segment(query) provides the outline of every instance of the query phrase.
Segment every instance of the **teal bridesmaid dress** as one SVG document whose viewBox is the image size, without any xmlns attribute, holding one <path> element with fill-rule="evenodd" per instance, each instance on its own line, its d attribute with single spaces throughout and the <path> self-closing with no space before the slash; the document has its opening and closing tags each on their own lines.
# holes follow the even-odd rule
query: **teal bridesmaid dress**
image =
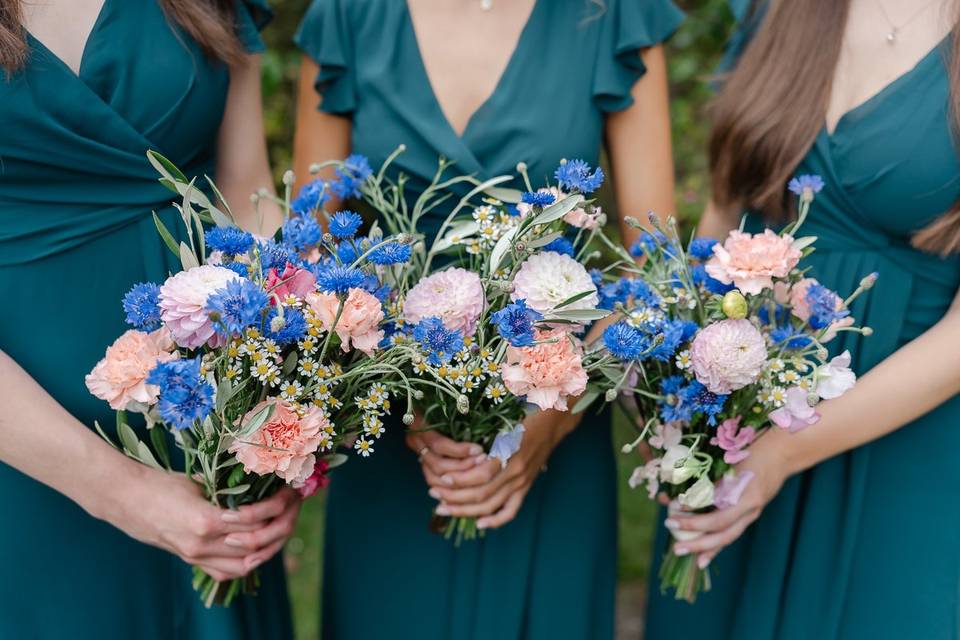
<svg viewBox="0 0 960 640">
<path fill-rule="evenodd" d="M 835 457 L 789 480 L 741 539 L 718 556 L 712 566 L 713 588 L 692 606 L 657 593 L 657 580 L 651 581 L 647 639 L 708 638 L 736 640 L 852 640 L 954 640 L 960 632 L 960 485 L 956 478 L 960 433 L 960 396 L 955 396 L 924 416 L 885 437 Z M 910 248 L 910 236 L 953 206 L 960 197 L 960 165 L 951 131 L 949 83 L 944 62 L 950 43 L 943 43 L 897 80 L 843 117 L 832 134 L 823 129 L 795 173 L 821 175 L 827 184 L 813 205 L 802 234 L 818 236 L 817 249 L 807 262 L 811 275 L 827 286 L 847 294 L 868 273 L 879 272 L 877 287 L 853 304 L 852 315 L 875 332 L 870 338 L 844 333 L 829 345 L 834 352 L 849 349 L 855 370 L 861 375 L 935 324 L 946 312 L 960 285 L 960 257 L 941 258 Z M 763 15 L 755 13 L 753 22 L 733 38 L 733 56 L 743 49 L 750 30 Z M 736 2 L 737 16 L 744 18 L 747 2 Z M 666 543 L 665 529 L 660 528 L 659 550 Z M 957 359 L 956 350 L 942 357 Z"/>
<path fill-rule="evenodd" d="M 160 280 L 180 268 L 158 237 L 150 213 L 155 209 L 173 230 L 179 218 L 169 205 L 172 194 L 159 184 L 145 156 L 148 149 L 157 149 L 193 176 L 213 175 L 215 146 L 230 77 L 225 67 L 206 58 L 196 43 L 167 21 L 156 0 L 106 0 L 86 47 L 79 76 L 31 36 L 27 66 L 10 78 L 0 78 L 0 293 L 7 309 L 0 317 L 0 347 L 84 425 L 113 425 L 113 411 L 85 389 L 84 377 L 126 327 L 120 299 L 134 283 Z M 238 601 L 230 608 L 205 610 L 192 589 L 190 568 L 175 556 L 133 540 L 107 523 L 95 519 L 67 498 L 4 464 L 0 468 L 0 639 L 143 640 L 275 640 L 293 636 L 281 558 L 265 565 L 260 596 Z M 257 29 L 269 16 L 263 2 L 237 2 L 238 34 L 250 52 L 263 50 Z"/>
<path fill-rule="evenodd" d="M 612 637 L 616 564 L 616 487 L 609 419 L 589 415 L 554 452 L 547 471 L 536 481 L 515 521 L 459 548 L 428 530 L 428 519 L 436 503 L 430 498 L 415 455 L 403 445 L 403 426 L 396 420 L 369 460 L 352 460 L 334 475 L 328 502 L 322 620 L 325 639 L 591 639 Z M 608 0 L 603 7 L 581 0 L 538 0 L 496 89 L 472 117 L 462 136 L 457 136 L 440 109 L 423 66 L 407 6 L 402 0 L 315 0 L 303 22 L 296 41 L 321 67 L 316 87 L 323 97 L 320 109 L 352 120 L 352 151 L 367 155 L 375 167 L 402 142 L 407 148 L 396 164 L 409 177 L 412 191 L 423 188 L 435 172 L 438 155 L 457 161 L 454 170 L 484 178 L 514 172 L 517 162 L 526 161 L 533 181 L 544 182 L 563 157 L 598 162 L 605 114 L 631 105 L 630 90 L 645 70 L 638 50 L 663 42 L 679 25 L 682 16 L 669 0 Z M 427 232 L 436 231 L 442 216 L 438 214 Z"/>
</svg>

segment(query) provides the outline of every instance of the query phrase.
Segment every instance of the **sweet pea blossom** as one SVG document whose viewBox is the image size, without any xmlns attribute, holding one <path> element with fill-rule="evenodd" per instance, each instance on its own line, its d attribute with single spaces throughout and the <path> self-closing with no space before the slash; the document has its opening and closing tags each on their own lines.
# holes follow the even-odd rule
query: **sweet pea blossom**
<svg viewBox="0 0 960 640">
<path fill-rule="evenodd" d="M 704 474 L 692 485 L 684 492 L 678 495 L 678 501 L 685 509 L 694 510 L 701 509 L 713 505 L 714 501 L 715 491 L 714 485 L 710 480 L 707 474 Z"/>
<path fill-rule="evenodd" d="M 660 480 L 670 484 L 680 484 L 691 478 L 696 473 L 697 464 L 692 455 L 691 448 L 681 444 L 676 444 L 667 447 L 660 461 Z"/>
<path fill-rule="evenodd" d="M 727 464 L 736 464 L 751 455 L 744 449 L 756 439 L 756 430 L 751 427 L 740 427 L 741 415 L 723 421 L 718 427 L 715 435 L 709 442 L 725 451 L 724 460 Z"/>
<path fill-rule="evenodd" d="M 506 467 L 507 463 L 512 456 L 520 450 L 525 429 L 522 424 L 518 424 L 510 430 L 499 432 L 494 440 L 489 452 L 489 457 L 500 461 L 502 467 Z"/>
<path fill-rule="evenodd" d="M 292 295 L 302 299 L 316 290 L 316 277 L 310 271 L 295 267 L 288 262 L 281 274 L 274 268 L 269 269 L 267 277 L 264 283 L 264 289 L 269 293 L 274 294 L 282 300 Z M 275 298 L 271 297 L 271 303 L 275 304 Z"/>
<path fill-rule="evenodd" d="M 792 387 L 787 390 L 785 402 L 782 407 L 771 412 L 768 417 L 778 426 L 791 432 L 796 432 L 819 421 L 820 415 L 808 402 L 808 392 L 799 387 Z"/>
<path fill-rule="evenodd" d="M 845 350 L 842 354 L 835 357 L 826 365 L 820 368 L 817 374 L 817 383 L 815 391 L 818 396 L 823 399 L 836 399 L 854 387 L 856 380 L 856 374 L 850 369 L 851 357 L 850 352 Z"/>
<path fill-rule="evenodd" d="M 714 494 L 714 506 L 718 509 L 725 509 L 736 505 L 739 501 L 743 493 L 755 475 L 752 471 L 744 471 L 739 473 L 732 472 L 728 473 L 717 483 Z"/>
<path fill-rule="evenodd" d="M 661 458 L 653 458 L 644 465 L 636 467 L 628 480 L 628 485 L 633 489 L 641 484 L 646 483 L 649 498 L 654 499 L 659 490 L 659 477 L 661 462 Z"/>
</svg>

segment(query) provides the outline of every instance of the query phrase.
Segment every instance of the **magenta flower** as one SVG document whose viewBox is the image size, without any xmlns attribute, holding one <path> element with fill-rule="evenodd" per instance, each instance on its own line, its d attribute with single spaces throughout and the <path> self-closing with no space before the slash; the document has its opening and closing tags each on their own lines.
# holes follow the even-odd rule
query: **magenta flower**
<svg viewBox="0 0 960 640">
<path fill-rule="evenodd" d="M 744 449 L 751 444 L 756 437 L 756 430 L 751 427 L 740 428 L 741 416 L 724 420 L 717 429 L 716 434 L 709 442 L 714 445 L 718 446 L 725 451 L 724 460 L 727 464 L 734 465 L 749 457 L 750 453 Z"/>
</svg>

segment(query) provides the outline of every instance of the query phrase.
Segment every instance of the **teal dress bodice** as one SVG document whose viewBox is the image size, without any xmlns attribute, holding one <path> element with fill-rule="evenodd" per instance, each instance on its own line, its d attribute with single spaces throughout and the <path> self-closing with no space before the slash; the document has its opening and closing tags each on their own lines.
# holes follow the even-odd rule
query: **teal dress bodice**
<svg viewBox="0 0 960 640">
<path fill-rule="evenodd" d="M 137 282 L 162 280 L 180 267 L 158 237 L 150 212 L 156 211 L 172 230 L 180 225 L 170 203 L 174 194 L 161 185 L 146 158 L 148 148 L 160 151 L 192 176 L 213 175 L 217 137 L 230 78 L 226 67 L 205 57 L 196 42 L 167 20 L 156 0 L 105 0 L 84 52 L 78 76 L 35 38 L 28 36 L 29 58 L 24 69 L 0 81 L 0 295 L 10 304 L 0 319 L 0 347 L 76 419 L 92 428 L 95 420 L 108 429 L 115 423 L 112 410 L 85 389 L 84 377 L 125 329 L 121 298 Z M 278 558 L 265 567 L 260 597 L 238 601 L 232 608 L 205 610 L 191 587 L 191 569 L 175 556 L 133 540 L 106 523 L 95 519 L 67 498 L 6 465 L 0 464 L 0 497 L 3 525 L 0 529 L 0 638 L 75 638 L 84 640 L 284 638 L 292 636 L 282 565 Z M 260 1 L 236 2 L 237 33 L 248 51 L 263 50 L 257 29 L 269 18 L 267 6 Z"/>
<path fill-rule="evenodd" d="M 493 640 L 553 638 L 588 639 L 612 637 L 617 544 L 615 471 L 607 417 L 590 416 L 553 452 L 548 469 L 532 487 L 516 520 L 458 548 L 427 529 L 434 502 L 429 496 L 415 455 L 403 445 L 403 426 L 395 420 L 369 460 L 353 460 L 336 473 L 329 493 L 324 573 L 323 624 L 325 639 L 358 638 Z M 427 77 L 406 3 L 402 0 L 314 0 L 296 40 L 320 68 L 316 86 L 322 97 L 321 110 L 352 119 L 352 151 L 366 155 L 376 167 L 401 143 L 407 147 L 395 166 L 409 177 L 412 194 L 423 188 L 435 173 L 439 155 L 456 162 L 452 173 L 471 173 L 482 179 L 515 172 L 518 161 L 527 163 L 533 184 L 544 184 L 562 158 L 581 158 L 595 165 L 599 157 L 605 115 L 632 105 L 631 89 L 645 70 L 638 51 L 661 42 L 678 27 L 682 14 L 667 0 L 609 0 L 603 4 L 576 0 L 537 0 L 495 91 L 473 115 L 461 137 L 456 134 L 442 112 Z M 423 231 L 436 232 L 442 214 L 438 211 Z"/>
<path fill-rule="evenodd" d="M 960 595 L 960 485 L 955 481 L 960 434 L 960 396 L 955 396 L 926 415 L 884 437 L 826 461 L 789 480 L 744 536 L 713 562 L 713 589 L 691 606 L 659 594 L 652 582 L 646 638 L 653 640 L 693 637 L 751 640 L 957 639 Z M 834 353 L 849 349 L 854 369 L 861 375 L 937 323 L 947 311 L 960 285 L 960 256 L 942 258 L 910 247 L 911 236 L 953 207 L 960 197 L 960 164 L 951 129 L 945 43 L 927 54 L 914 68 L 843 117 L 832 134 L 822 129 L 795 174 L 819 174 L 827 184 L 815 201 L 800 234 L 817 236 L 816 252 L 805 261 L 811 276 L 844 295 L 853 291 L 862 277 L 874 271 L 880 275 L 876 286 L 852 305 L 852 315 L 874 331 L 868 338 L 845 332 L 828 345 Z M 733 57 L 747 45 L 749 33 L 763 18 L 762 10 L 733 38 Z M 747 2 L 733 2 L 741 20 L 746 17 Z M 661 526 L 657 554 L 667 539 Z"/>
</svg>

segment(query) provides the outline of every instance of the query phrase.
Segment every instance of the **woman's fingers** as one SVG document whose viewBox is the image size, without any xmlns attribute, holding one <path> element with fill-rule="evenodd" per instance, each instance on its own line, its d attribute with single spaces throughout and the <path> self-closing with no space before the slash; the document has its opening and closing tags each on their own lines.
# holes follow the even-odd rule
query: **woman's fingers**
<svg viewBox="0 0 960 640">
<path fill-rule="evenodd" d="M 751 511 L 724 528 L 704 535 L 695 539 L 674 543 L 674 554 L 680 556 L 695 553 L 719 552 L 723 548 L 736 540 L 756 517 L 757 513 Z"/>
<path fill-rule="evenodd" d="M 286 542 L 286 538 L 276 541 L 267 547 L 259 550 L 253 554 L 249 555 L 244 562 L 245 567 L 248 572 L 253 570 L 271 558 L 282 549 Z"/>
<path fill-rule="evenodd" d="M 294 491 L 283 488 L 268 499 L 248 505 L 244 505 L 235 510 L 222 510 L 221 520 L 228 525 L 238 524 L 243 525 L 258 525 L 278 516 L 286 510 L 291 501 L 299 498 Z M 228 526 L 224 529 L 232 531 L 239 530 Z"/>
<path fill-rule="evenodd" d="M 483 453 L 483 449 L 479 444 L 464 442 L 458 442 L 444 436 L 433 430 L 426 430 L 417 432 L 424 446 L 434 453 L 445 457 L 458 458 L 472 458 Z"/>
<path fill-rule="evenodd" d="M 285 512 L 262 527 L 254 531 L 232 533 L 225 537 L 224 544 L 231 547 L 241 549 L 246 553 L 259 550 L 272 545 L 278 541 L 283 542 L 292 535 L 299 510 L 299 505 L 292 505 Z"/>
<path fill-rule="evenodd" d="M 730 526 L 750 510 L 743 502 L 725 509 L 719 509 L 705 514 L 691 515 L 682 515 L 676 514 L 667 518 L 664 525 L 669 529 L 684 531 L 691 531 L 710 532 L 722 530 Z"/>
<path fill-rule="evenodd" d="M 440 476 L 441 482 L 440 487 L 445 495 L 456 493 L 457 497 L 452 499 L 459 502 L 470 501 L 469 492 L 459 493 L 458 491 L 481 488 L 492 483 L 497 479 L 505 476 L 509 478 L 512 474 L 507 473 L 498 459 L 489 458 L 466 471 L 445 473 Z"/>
<path fill-rule="evenodd" d="M 419 451 L 421 464 L 429 467 L 434 474 L 441 476 L 446 474 L 467 471 L 486 460 L 484 453 L 477 456 L 464 458 L 454 458 L 442 456 L 425 447 Z"/>
<path fill-rule="evenodd" d="M 500 510 L 514 490 L 512 486 L 508 485 L 502 485 L 492 493 L 484 500 L 467 504 L 452 504 L 444 502 L 436 509 L 436 513 L 443 516 L 466 517 L 478 517 L 490 515 Z"/>
<path fill-rule="evenodd" d="M 514 519 L 518 513 L 526 494 L 526 490 L 517 490 L 510 494 L 506 501 L 500 510 L 491 515 L 480 518 L 477 523 L 478 529 L 489 529 L 498 528 L 508 523 Z"/>
<path fill-rule="evenodd" d="M 211 557 L 201 557 L 195 559 L 187 560 L 192 564 L 198 566 L 205 572 L 219 582 L 245 576 L 249 573 L 243 557 L 235 558 Z"/>
</svg>

